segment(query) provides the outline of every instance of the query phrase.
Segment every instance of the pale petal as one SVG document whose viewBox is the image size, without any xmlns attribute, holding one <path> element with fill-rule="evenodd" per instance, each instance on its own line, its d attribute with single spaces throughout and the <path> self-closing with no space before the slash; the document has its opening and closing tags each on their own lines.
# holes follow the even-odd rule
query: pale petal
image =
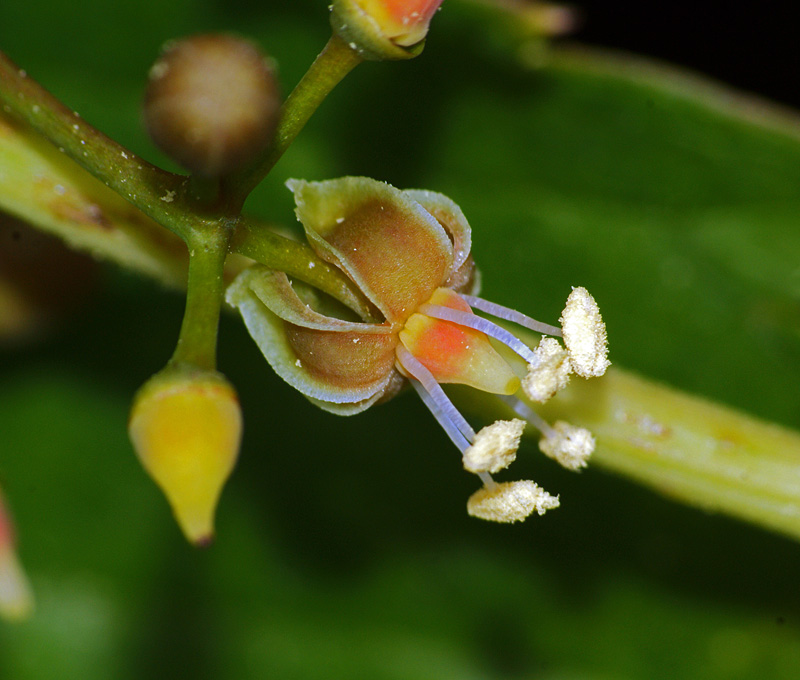
<svg viewBox="0 0 800 680">
<path fill-rule="evenodd" d="M 417 202 L 441 224 L 453 240 L 453 261 L 451 273 L 455 272 L 460 269 L 468 259 L 471 249 L 471 228 L 460 207 L 448 197 L 442 194 L 426 190 L 410 189 L 403 192 Z"/>
<path fill-rule="evenodd" d="M 250 334 L 276 373 L 288 383 L 313 400 L 338 404 L 363 404 L 355 412 L 366 408 L 379 398 L 390 384 L 394 375 L 394 350 L 398 339 L 389 327 L 347 322 L 320 315 L 305 307 L 291 288 L 280 285 L 280 277 L 264 276 L 263 272 L 249 270 L 238 277 L 228 289 L 225 300 L 240 311 Z M 264 303 L 260 295 L 268 299 L 276 310 L 297 321 L 308 321 L 310 328 L 285 321 Z M 281 292 L 270 298 L 269 290 Z"/>
</svg>

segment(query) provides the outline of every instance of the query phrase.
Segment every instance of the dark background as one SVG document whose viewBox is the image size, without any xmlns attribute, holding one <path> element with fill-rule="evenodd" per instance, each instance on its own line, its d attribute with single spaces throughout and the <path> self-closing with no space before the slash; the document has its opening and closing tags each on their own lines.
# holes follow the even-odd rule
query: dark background
<svg viewBox="0 0 800 680">
<path fill-rule="evenodd" d="M 739 88 L 759 93 L 786 104 L 800 107 L 800 90 L 798 86 L 798 49 L 797 26 L 792 3 L 774 2 L 728 3 L 703 1 L 658 3 L 646 2 L 612 2 L 587 0 L 576 4 L 583 12 L 583 25 L 574 37 L 582 42 L 619 48 L 651 56 L 694 69 Z"/>
</svg>

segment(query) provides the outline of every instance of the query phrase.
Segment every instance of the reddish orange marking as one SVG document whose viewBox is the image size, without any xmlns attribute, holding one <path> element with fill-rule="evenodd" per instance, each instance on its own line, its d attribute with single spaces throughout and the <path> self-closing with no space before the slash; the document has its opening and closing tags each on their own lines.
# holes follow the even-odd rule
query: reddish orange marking
<svg viewBox="0 0 800 680">
<path fill-rule="evenodd" d="M 411 19 L 410 23 L 418 23 L 429 20 L 443 0 L 382 0 L 382 3 L 393 19 L 401 23 L 404 17 Z"/>
</svg>

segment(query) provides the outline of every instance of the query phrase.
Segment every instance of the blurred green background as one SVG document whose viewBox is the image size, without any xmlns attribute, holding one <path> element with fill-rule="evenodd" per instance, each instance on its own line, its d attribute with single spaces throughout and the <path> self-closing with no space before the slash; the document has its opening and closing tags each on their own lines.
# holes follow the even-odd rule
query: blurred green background
<svg viewBox="0 0 800 680">
<path fill-rule="evenodd" d="M 562 508 L 518 526 L 497 526 L 467 518 L 464 505 L 476 485 L 423 405 L 408 394 L 354 418 L 340 418 L 318 411 L 274 376 L 236 318 L 226 316 L 221 327 L 220 367 L 239 389 L 246 422 L 242 455 L 219 507 L 216 544 L 203 552 L 187 547 L 160 494 L 135 461 L 125 430 L 131 394 L 168 359 L 181 321 L 182 297 L 108 266 L 101 268 L 95 290 L 58 330 L 30 345 L 3 348 L 0 354 L 0 480 L 18 522 L 21 554 L 37 593 L 37 613 L 27 624 L 0 624 L 0 679 L 113 678 L 448 679 L 797 678 L 800 673 L 800 551 L 795 543 L 726 519 L 687 509 L 596 469 L 570 475 L 524 444 L 515 472 L 561 495 Z M 252 211 L 290 227 L 294 221 L 286 177 L 322 179 L 351 173 L 441 191 L 460 204 L 471 223 L 486 296 L 549 322 L 557 319 L 570 285 L 586 285 L 605 311 L 614 363 L 792 427 L 800 421 L 800 231 L 800 128 L 709 93 L 706 88 L 587 54 L 561 53 L 540 71 L 524 66 L 519 54 L 540 54 L 512 25 L 454 0 L 436 17 L 424 55 L 409 63 L 363 64 L 335 91 L 248 205 Z M 325 3 L 311 0 L 236 2 L 142 0 L 131 4 L 14 0 L 0 4 L 0 48 L 90 122 L 149 159 L 166 164 L 142 133 L 138 110 L 146 73 L 164 40 L 197 31 L 233 30 L 252 37 L 276 58 L 287 93 L 328 38 Z"/>
</svg>

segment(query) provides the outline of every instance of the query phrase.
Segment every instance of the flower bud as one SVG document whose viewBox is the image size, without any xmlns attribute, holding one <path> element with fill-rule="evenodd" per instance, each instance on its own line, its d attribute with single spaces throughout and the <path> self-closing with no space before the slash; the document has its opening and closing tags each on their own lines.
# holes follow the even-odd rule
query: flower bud
<svg viewBox="0 0 800 680">
<path fill-rule="evenodd" d="M 331 22 L 334 32 L 362 57 L 371 60 L 394 60 L 414 57 L 421 51 L 431 18 L 441 4 L 443 0 L 333 0 L 331 7 Z"/>
<path fill-rule="evenodd" d="M 219 373 L 169 367 L 148 381 L 136 395 L 129 422 L 129 434 L 137 455 L 146 470 L 166 495 L 178 523 L 189 541 L 197 545 L 208 544 L 213 537 L 214 514 L 221 491 L 235 464 L 241 439 L 242 421 L 238 400 L 234 389 Z"/>
<path fill-rule="evenodd" d="M 274 137 L 281 103 L 274 71 L 261 53 L 251 42 L 229 35 L 211 34 L 195 36 L 168 44 L 164 53 L 151 69 L 144 102 L 144 118 L 147 129 L 153 140 L 163 151 L 191 172 L 204 177 L 215 177 L 229 173 L 247 164 L 268 146 Z"/>
<path fill-rule="evenodd" d="M 33 598 L 28 581 L 16 555 L 14 530 L 1 493 L 0 494 L 0 617 L 10 620 L 20 620 L 28 617 L 33 610 Z"/>
</svg>

